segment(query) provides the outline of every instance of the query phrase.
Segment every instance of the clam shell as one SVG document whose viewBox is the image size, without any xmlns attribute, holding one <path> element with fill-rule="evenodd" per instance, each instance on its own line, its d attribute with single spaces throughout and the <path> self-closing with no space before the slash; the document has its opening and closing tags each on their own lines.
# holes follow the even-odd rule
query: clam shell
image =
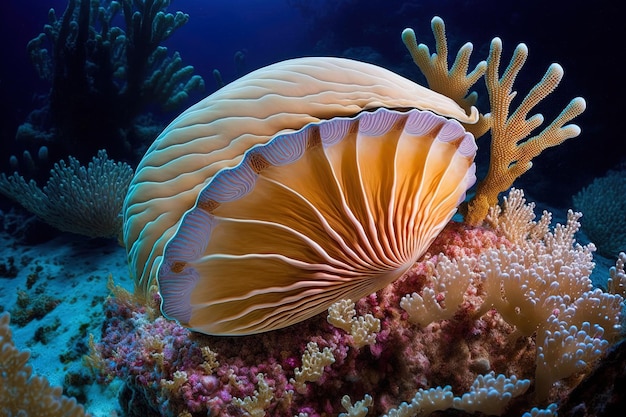
<svg viewBox="0 0 626 417">
<path fill-rule="evenodd" d="M 236 167 L 220 171 L 201 191 L 194 207 L 185 214 L 176 233 L 166 246 L 158 274 L 163 313 L 196 331 L 221 335 L 249 334 L 277 329 L 299 322 L 325 310 L 334 302 L 343 298 L 358 299 L 382 288 L 400 276 L 417 261 L 455 212 L 467 189 L 474 181 L 473 157 L 476 149 L 473 137 L 457 122 L 426 111 L 414 110 L 402 112 L 380 109 L 350 118 L 337 118 L 308 125 L 298 132 L 278 135 L 268 143 L 252 147 Z"/>
<path fill-rule="evenodd" d="M 414 227 L 416 223 L 437 232 L 442 226 L 435 207 L 457 204 L 470 181 L 474 145 L 457 121 L 471 123 L 477 120 L 475 108 L 469 116 L 451 100 L 380 67 L 341 58 L 299 58 L 264 67 L 228 85 L 182 113 L 156 139 L 138 166 L 124 205 L 124 238 L 131 272 L 139 292 L 145 293 L 157 277 L 163 301 L 164 313 L 197 330 L 213 334 L 239 334 L 260 332 L 282 327 L 315 314 L 326 301 L 349 295 L 353 298 L 374 291 L 397 276 L 403 267 L 383 269 L 383 260 L 392 263 L 415 258 L 436 233 Z M 279 171 L 288 179 L 303 182 L 301 206 L 274 208 L 271 197 L 266 207 L 254 207 L 259 215 L 285 216 L 298 210 L 309 213 L 310 233 L 326 231 L 325 237 L 310 236 L 296 228 L 287 231 L 289 220 L 262 220 L 287 223 L 272 233 L 285 239 L 282 251 L 270 244 L 275 252 L 250 248 L 248 236 L 257 236 L 259 218 L 250 232 L 245 227 L 251 220 L 238 220 L 223 212 L 228 207 L 238 211 L 261 192 L 287 192 L 285 187 L 269 186 L 266 174 Z M 430 172 L 431 167 L 463 160 L 457 173 L 460 183 L 440 182 L 450 195 L 425 207 L 420 199 L 435 193 L 434 189 L 416 189 L 413 183 L 393 185 L 404 189 L 393 199 L 406 198 L 406 202 L 393 201 L 394 213 L 382 207 L 392 203 L 386 193 L 390 177 L 396 178 L 398 171 Z M 348 145 L 356 132 L 372 138 L 387 137 L 390 131 L 404 131 L 407 126 L 426 131 L 426 138 L 434 135 L 437 150 L 458 143 L 457 151 L 434 152 L 421 149 L 413 159 L 405 160 L 409 150 L 402 149 L 390 160 L 394 140 L 371 140 L 359 152 L 369 155 L 372 170 L 355 167 L 355 149 Z M 327 294 L 304 297 L 311 288 L 306 274 L 297 277 L 313 265 L 326 263 L 329 269 L 315 270 L 326 275 L 336 270 L 344 284 L 336 287 L 328 280 Z M 262 267 L 288 278 L 282 283 L 274 281 L 271 287 L 263 283 L 267 276 L 246 275 L 246 260 L 262 255 L 269 261 Z M 234 251 L 223 258 L 236 257 L 243 267 L 231 270 L 233 262 L 223 262 L 208 274 L 200 259 L 218 257 L 217 240 Z M 410 122 L 397 112 L 373 111 L 378 108 L 417 109 L 430 110 L 423 123 Z M 340 164 L 335 177 L 317 166 L 303 167 L 315 154 L 326 165 Z M 373 200 L 364 200 L 366 194 L 342 191 L 358 184 L 369 184 Z M 233 281 L 236 274 L 239 292 L 214 284 L 211 277 Z M 306 240 L 311 260 L 294 255 Z M 348 279 L 366 275 L 369 270 L 380 279 Z M 320 173 L 327 176 L 312 182 L 306 178 Z M 318 185 L 317 192 L 307 194 L 306 186 Z M 279 261 L 293 254 L 293 263 Z M 449 130 L 452 141 L 442 140 Z M 340 188 L 331 189 L 331 178 Z M 323 159 L 318 149 L 329 152 Z M 265 311 L 276 310 L 271 319 Z M 290 265 L 277 272 L 278 265 Z M 199 318 L 213 315 L 211 321 Z M 395 142 L 411 147 L 407 141 Z M 384 217 L 385 225 L 376 222 Z M 411 181 L 424 181 L 413 176 Z"/>
</svg>

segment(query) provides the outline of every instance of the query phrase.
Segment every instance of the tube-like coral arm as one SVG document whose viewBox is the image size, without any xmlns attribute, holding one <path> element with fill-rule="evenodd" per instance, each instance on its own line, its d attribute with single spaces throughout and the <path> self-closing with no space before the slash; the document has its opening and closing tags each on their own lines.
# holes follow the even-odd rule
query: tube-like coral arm
<svg viewBox="0 0 626 417">
<path fill-rule="evenodd" d="M 436 52 L 431 55 L 428 46 L 421 44 L 417 44 L 415 33 L 412 29 L 405 29 L 402 34 L 402 40 L 409 51 L 414 61 L 426 78 L 429 88 L 454 100 L 469 114 L 478 116 L 478 110 L 472 106 L 476 103 L 477 97 L 476 92 L 469 93 L 470 88 L 482 77 L 486 69 L 486 62 L 482 61 L 468 74 L 469 62 L 473 47 L 470 42 L 465 43 L 458 52 L 452 67 L 448 69 L 448 49 L 444 21 L 438 17 L 434 17 L 431 22 L 432 29 L 436 44 Z M 479 136 L 485 133 L 488 128 L 487 124 L 479 121 L 481 132 L 476 132 L 475 136 Z"/>
<path fill-rule="evenodd" d="M 478 185 L 475 197 L 469 203 L 465 221 L 470 224 L 478 224 L 486 217 L 489 207 L 497 203 L 498 194 L 512 187 L 513 181 L 532 167 L 531 160 L 547 148 L 561 144 L 565 140 L 579 135 L 581 129 L 574 124 L 564 125 L 584 111 L 586 105 L 583 98 L 574 98 L 555 119 L 539 133 L 531 137 L 531 133 L 543 123 L 544 119 L 540 113 L 528 117 L 529 112 L 557 87 L 563 75 L 563 69 L 557 64 L 551 64 L 541 81 L 530 91 L 517 108 L 509 115 L 510 105 L 517 93 L 511 90 L 516 77 L 527 58 L 528 50 L 524 44 L 518 45 L 508 66 L 500 79 L 498 74 L 503 42 L 498 38 L 492 40 L 485 77 L 491 108 L 491 156 L 488 174 Z"/>
</svg>

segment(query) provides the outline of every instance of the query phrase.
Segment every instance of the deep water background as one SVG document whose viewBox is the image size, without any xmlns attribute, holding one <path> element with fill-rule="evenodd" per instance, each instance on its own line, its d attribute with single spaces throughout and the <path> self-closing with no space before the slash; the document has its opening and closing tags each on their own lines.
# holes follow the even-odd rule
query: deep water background
<svg viewBox="0 0 626 417">
<path fill-rule="evenodd" d="M 530 51 L 529 59 L 515 84 L 521 97 L 539 80 L 550 63 L 558 61 L 565 69 L 565 77 L 560 87 L 540 108 L 549 122 L 573 97 L 582 96 L 587 100 L 588 110 L 574 121 L 584 129 L 581 136 L 546 152 L 535 160 L 535 167 L 516 184 L 525 189 L 529 197 L 559 208 L 571 207 L 571 196 L 583 186 L 624 160 L 623 108 L 624 84 L 619 63 L 623 58 L 626 27 L 617 1 L 568 1 L 422 0 L 416 1 L 375 0 L 173 0 L 169 12 L 180 10 L 190 15 L 189 23 L 177 31 L 165 44 L 172 52 L 179 51 L 185 63 L 193 65 L 206 82 L 205 94 L 198 94 L 189 100 L 188 106 L 216 89 L 212 71 L 219 68 L 225 82 L 229 82 L 249 71 L 280 60 L 301 56 L 320 55 L 346 56 L 372 62 L 387 67 L 419 82 L 423 82 L 399 38 L 404 27 L 413 27 L 420 41 L 434 47 L 429 20 L 435 15 L 441 16 L 446 23 L 451 53 L 455 53 L 465 40 L 474 43 L 473 62 L 486 58 L 490 41 L 495 35 L 504 39 L 504 64 L 517 43 L 526 42 Z M 29 145 L 14 141 L 16 129 L 40 102 L 38 97 L 47 92 L 50 85 L 38 79 L 27 53 L 25 44 L 41 32 L 50 7 L 54 7 L 60 17 L 66 5 L 66 0 L 3 0 L 0 18 L 0 40 L 2 47 L 0 70 L 0 172 L 7 172 L 9 155 L 20 155 Z M 487 137 L 477 142 L 482 149 L 478 167 L 487 167 Z M 176 113 L 159 115 L 166 124 Z M 243 63 L 234 61 L 238 52 L 244 55 Z"/>
</svg>

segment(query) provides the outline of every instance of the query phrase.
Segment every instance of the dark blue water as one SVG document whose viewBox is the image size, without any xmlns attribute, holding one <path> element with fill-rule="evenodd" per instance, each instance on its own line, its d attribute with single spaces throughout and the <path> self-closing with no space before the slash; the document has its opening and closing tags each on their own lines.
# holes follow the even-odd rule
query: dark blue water
<svg viewBox="0 0 626 417">
<path fill-rule="evenodd" d="M 486 57 L 489 40 L 496 35 L 503 38 L 506 58 L 518 42 L 525 42 L 530 48 L 530 57 L 516 84 L 521 96 L 539 80 L 550 63 L 558 61 L 565 69 L 565 77 L 559 89 L 540 110 L 554 117 L 573 96 L 584 96 L 589 109 L 575 121 L 583 128 L 583 135 L 556 149 L 545 152 L 523 180 L 534 185 L 535 193 L 555 204 L 568 206 L 568 197 L 591 179 L 617 164 L 625 153 L 615 150 L 623 147 L 621 119 L 624 85 L 618 63 L 622 56 L 626 31 L 615 1 L 566 1 L 422 0 L 418 1 L 380 0 L 229 0 L 177 0 L 167 9 L 171 12 L 180 10 L 190 15 L 189 22 L 164 43 L 172 53 L 179 50 L 185 63 L 193 66 L 206 82 L 206 91 L 191 97 L 188 106 L 216 89 L 212 71 L 218 68 L 225 82 L 229 82 L 249 71 L 280 60 L 307 55 L 349 56 L 383 65 L 418 81 L 422 81 L 419 73 L 410 66 L 408 56 L 400 40 L 400 32 L 406 27 L 414 28 L 420 41 L 433 45 L 430 23 L 431 16 L 438 15 L 445 19 L 452 54 L 467 40 L 475 44 L 474 62 Z M 26 51 L 26 43 L 41 32 L 51 6 L 61 16 L 66 4 L 64 0 L 37 1 L 4 0 L 0 17 L 0 37 L 2 44 L 2 63 L 0 67 L 0 171 L 8 171 L 8 155 L 21 153 L 28 145 L 14 142 L 16 129 L 40 103 L 36 98 L 47 93 L 50 84 L 38 79 Z M 161 115 L 165 121 L 174 117 L 173 113 Z M 237 53 L 243 60 L 234 62 Z"/>
</svg>

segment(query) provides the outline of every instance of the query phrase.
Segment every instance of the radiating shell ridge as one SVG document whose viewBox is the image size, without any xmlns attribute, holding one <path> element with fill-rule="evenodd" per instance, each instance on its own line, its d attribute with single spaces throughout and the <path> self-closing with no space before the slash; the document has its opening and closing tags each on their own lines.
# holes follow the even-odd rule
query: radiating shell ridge
<svg viewBox="0 0 626 417">
<path fill-rule="evenodd" d="M 124 237 L 130 268 L 137 290 L 145 295 L 158 277 L 165 313 L 202 332 L 218 334 L 241 334 L 272 330 L 309 317 L 317 306 L 340 295 L 356 295 L 375 290 L 395 273 L 382 273 L 381 280 L 351 280 L 386 262 L 398 262 L 391 255 L 407 260 L 417 252 L 413 249 L 429 239 L 430 232 L 417 232 L 402 221 L 418 221 L 431 226 L 440 222 L 429 214 L 453 200 L 455 206 L 473 176 L 472 162 L 461 164 L 456 175 L 463 179 L 445 202 L 433 203 L 422 209 L 405 194 L 409 214 L 396 208 L 379 230 L 374 219 L 382 216 L 383 192 L 370 202 L 357 194 L 342 195 L 344 189 L 370 184 L 373 190 L 386 191 L 392 168 L 427 173 L 451 155 L 447 147 L 455 147 L 453 160 L 472 159 L 475 146 L 456 120 L 471 124 L 477 119 L 475 108 L 469 116 L 454 101 L 377 66 L 340 58 L 300 58 L 271 65 L 246 75 L 186 110 L 159 135 L 137 168 L 124 205 Z M 262 253 L 269 271 L 296 277 L 286 295 L 283 283 L 269 289 L 263 281 L 225 262 L 209 274 L 241 275 L 245 282 L 237 294 L 231 289 L 190 287 L 190 282 L 205 282 L 207 269 L 196 265 L 199 258 L 216 255 L 215 236 L 233 246 L 234 255 L 240 259 L 259 258 L 258 252 L 241 252 L 255 232 L 245 231 L 250 220 L 230 218 L 228 235 L 219 235 L 225 229 L 224 210 L 261 197 L 260 192 L 286 194 L 287 190 L 266 178 L 273 171 L 302 182 L 318 171 L 304 164 L 320 157 L 324 164 L 338 167 L 336 172 L 326 170 L 315 196 L 300 198 L 310 223 L 308 230 L 276 226 L 279 236 L 294 246 L 281 251 Z M 378 167 L 353 177 L 355 165 L 347 137 L 380 137 L 404 129 L 410 135 L 438 132 L 437 147 L 445 151 L 437 158 L 416 157 L 411 162 L 404 157 L 411 148 L 398 153 L 393 165 L 376 156 L 390 153 L 388 140 L 371 141 L 368 164 Z M 298 274 L 310 270 L 315 282 L 324 283 L 328 274 L 339 274 L 342 285 L 302 302 L 300 289 L 311 285 L 305 273 L 297 283 Z M 216 297 L 221 297 L 221 315 L 211 324 L 198 322 L 201 304 L 217 306 Z M 399 112 L 374 111 L 379 108 L 429 110 L 414 119 Z M 258 309 L 259 304 L 278 310 L 273 319 Z M 305 243 L 311 259 L 295 254 Z M 415 177 L 393 187 L 414 187 Z M 310 233 L 326 233 L 326 237 L 316 242 Z M 342 206 L 348 218 L 333 217 Z M 278 268 L 289 257 L 289 271 Z M 235 302 L 254 298 L 249 307 Z M 436 190 L 420 190 L 419 195 L 429 196 Z M 280 293 L 284 301 L 278 304 L 272 295 Z M 337 184 L 335 191 L 326 189 L 331 183 Z M 326 263 L 327 269 L 310 266 Z M 267 218 L 264 224 L 280 222 Z M 329 218 L 325 210 L 336 210 Z M 397 233 L 399 241 L 387 237 Z M 329 153 L 322 158 L 320 148 Z M 347 237 L 358 239 L 357 245 Z"/>
</svg>

